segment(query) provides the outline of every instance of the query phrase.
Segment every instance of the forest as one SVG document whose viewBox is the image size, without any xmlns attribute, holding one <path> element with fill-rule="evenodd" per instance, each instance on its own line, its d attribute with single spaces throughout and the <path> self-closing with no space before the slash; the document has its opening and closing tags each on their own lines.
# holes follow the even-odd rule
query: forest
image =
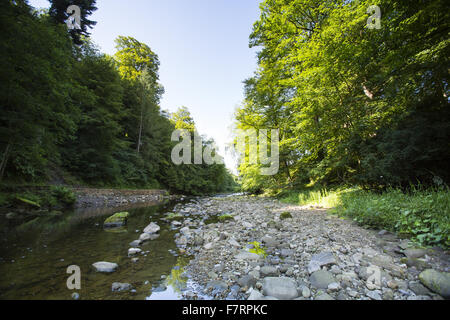
<svg viewBox="0 0 450 320">
<path fill-rule="evenodd" d="M 286 309 L 267 300 L 304 300 L 342 300 L 450 300 L 450 122 L 449 93 L 450 47 L 449 1 L 442 0 L 134 0 L 0 0 L 0 278 L 0 300 L 146 300 L 153 311 L 159 300 L 180 300 L 191 307 L 191 301 L 240 300 L 240 314 L 270 317 Z M 213 315 L 217 307 L 202 307 L 203 313 L 161 304 L 162 312 L 170 317 Z M 225 145 L 225 155 L 219 153 L 215 141 Z M 222 303 L 216 316 L 226 316 Z M 230 165 L 230 153 L 236 162 Z"/>
<path fill-rule="evenodd" d="M 411 184 L 435 185 L 450 182 L 450 118 L 448 78 L 449 63 L 448 12 L 445 1 L 359 1 L 359 5 L 352 1 L 284 1 L 266 0 L 261 5 L 261 18 L 255 23 L 249 45 L 263 48 L 258 53 L 259 66 L 253 77 L 245 81 L 245 103 L 236 113 L 236 127 L 241 129 L 252 128 L 280 129 L 280 172 L 271 178 L 271 187 L 300 186 L 311 183 L 324 185 L 352 183 L 371 190 L 390 186 L 407 187 Z M 244 164 L 241 168 L 244 189 L 256 191 L 268 183 L 264 180 L 258 180 L 257 169 Z M 382 7 L 381 29 L 366 28 L 367 15 L 366 10 L 371 5 Z"/>
<path fill-rule="evenodd" d="M 262 2 L 260 18 L 254 24 L 249 46 L 258 48 L 258 67 L 253 76 L 245 81 L 245 101 L 235 114 L 235 129 L 279 129 L 279 172 L 272 176 L 262 176 L 259 172 L 264 165 L 241 162 L 239 169 L 243 191 L 274 194 L 289 202 L 339 207 L 339 212 L 367 226 L 381 227 L 415 236 L 422 243 L 450 243 L 450 204 L 448 186 L 450 179 L 450 152 L 449 63 L 450 51 L 448 2 L 444 1 L 394 1 L 390 0 L 362 1 L 267 0 Z M 378 21 L 372 17 L 376 13 L 374 5 L 381 11 Z"/>
<path fill-rule="evenodd" d="M 172 114 L 160 109 L 159 102 L 164 92 L 158 73 L 160 63 L 157 54 L 147 45 L 131 37 L 119 36 L 115 41 L 117 52 L 112 56 L 103 54 L 89 38 L 89 29 L 97 23 L 88 19 L 96 9 L 94 0 L 73 1 L 57 0 L 51 1 L 50 9 L 38 12 L 24 0 L 1 2 L 0 79 L 1 83 L 0 102 L 1 107 L 0 122 L 0 178 L 4 184 L 24 184 L 49 183 L 103 187 L 152 188 L 165 188 L 175 193 L 196 194 L 213 193 L 233 189 L 236 183 L 223 164 L 178 166 L 172 163 L 170 156 L 175 142 L 171 142 L 172 131 L 179 128 L 188 128 L 192 134 L 196 129 L 188 108 L 180 107 L 179 111 Z M 65 9 L 74 2 L 81 7 L 81 29 L 68 30 L 66 23 L 68 16 Z M 203 139 L 203 149 L 213 143 L 212 139 Z"/>
<path fill-rule="evenodd" d="M 244 100 L 234 113 L 233 130 L 279 130 L 279 170 L 273 176 L 260 175 L 264 164 L 240 161 L 236 178 L 221 164 L 204 164 L 177 165 L 170 159 L 175 143 L 170 136 L 175 129 L 187 129 L 193 137 L 198 134 L 194 121 L 188 109 L 182 106 L 174 114 L 160 109 L 160 102 L 165 90 L 159 79 L 160 60 L 148 45 L 128 36 L 117 36 L 115 55 L 104 54 L 90 39 L 89 32 L 97 23 L 88 18 L 97 9 L 95 0 L 51 0 L 49 9 L 37 11 L 24 0 L 1 2 L 0 87 L 0 185 L 42 184 L 123 188 L 162 188 L 174 193 L 197 195 L 240 190 L 252 194 L 276 195 L 284 201 L 305 204 L 311 203 L 339 208 L 339 212 L 367 226 L 380 227 L 414 236 L 418 241 L 428 244 L 450 244 L 450 200 L 448 185 L 450 179 L 449 36 L 447 4 L 444 0 L 420 1 L 268 0 L 260 2 L 260 14 L 249 37 L 249 46 L 257 49 L 258 67 L 250 78 L 244 80 Z M 81 29 L 68 29 L 66 8 L 74 3 L 81 8 Z M 210 148 L 215 142 L 203 136 L 202 149 Z M 248 160 L 249 153 L 244 153 L 239 160 Z"/>
</svg>

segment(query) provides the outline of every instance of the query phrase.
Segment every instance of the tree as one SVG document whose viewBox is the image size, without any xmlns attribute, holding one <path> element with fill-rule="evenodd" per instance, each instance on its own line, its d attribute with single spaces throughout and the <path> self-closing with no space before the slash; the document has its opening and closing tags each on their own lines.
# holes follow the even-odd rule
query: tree
<svg viewBox="0 0 450 320">
<path fill-rule="evenodd" d="M 49 11 L 50 15 L 56 22 L 64 25 L 71 14 L 67 12 L 69 6 L 74 5 L 78 6 L 80 8 L 81 14 L 80 18 L 81 22 L 80 29 L 74 29 L 69 31 L 75 44 L 80 45 L 82 44 L 81 36 L 89 36 L 88 28 L 92 29 L 96 24 L 96 22 L 88 19 L 88 17 L 97 9 L 96 4 L 96 0 L 48 0 L 51 4 Z"/>
<path fill-rule="evenodd" d="M 258 56 L 259 67 L 254 77 L 246 81 L 245 103 L 236 113 L 237 128 L 253 127 L 258 128 L 275 126 L 281 129 L 280 156 L 280 163 L 285 165 L 285 174 L 272 177 L 273 186 L 300 185 L 306 183 L 321 184 L 358 183 L 367 187 L 384 187 L 388 185 L 430 182 L 435 175 L 448 180 L 448 166 L 444 165 L 439 168 L 432 163 L 444 163 L 448 156 L 448 143 L 436 143 L 449 136 L 448 125 L 438 119 L 447 117 L 448 101 L 448 73 L 443 71 L 449 68 L 449 43 L 445 23 L 449 16 L 444 1 L 419 1 L 412 4 L 387 0 L 379 1 L 350 1 L 266 0 L 261 5 L 261 17 L 254 25 L 250 40 L 251 46 L 261 46 Z M 367 22 L 369 5 L 377 5 L 382 8 L 383 16 L 380 29 L 368 29 Z M 253 168 L 243 168 L 241 174 L 255 180 Z M 422 121 L 432 131 L 427 133 L 417 127 Z M 411 161 L 409 157 L 418 157 L 421 161 Z"/>
<path fill-rule="evenodd" d="M 71 78 L 72 66 L 71 44 L 63 27 L 55 27 L 50 23 L 46 15 L 39 16 L 23 1 L 1 2 L 0 12 L 1 18 L 0 65 L 0 103 L 2 110 L 0 114 L 0 149 L 2 153 L 0 171 L 0 179 L 4 176 L 32 180 L 46 175 L 46 170 L 49 160 L 58 164 L 59 158 L 57 144 L 63 141 L 77 129 L 73 117 L 76 112 L 69 95 L 73 87 Z"/>
</svg>

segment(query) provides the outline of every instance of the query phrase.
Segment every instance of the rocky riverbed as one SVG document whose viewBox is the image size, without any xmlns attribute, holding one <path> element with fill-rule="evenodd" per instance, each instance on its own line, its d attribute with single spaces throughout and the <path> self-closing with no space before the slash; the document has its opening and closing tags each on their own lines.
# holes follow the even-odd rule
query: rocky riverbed
<svg viewBox="0 0 450 320">
<path fill-rule="evenodd" d="M 159 202 L 165 200 L 172 200 L 177 198 L 178 196 L 169 195 L 167 191 L 163 190 L 152 190 L 154 189 L 145 190 L 109 189 L 78 188 L 72 188 L 71 190 L 75 193 L 77 200 L 76 198 L 75 208 L 89 208 L 94 207 L 94 208 L 117 207 L 126 205 L 143 204 L 154 202 Z"/>
<path fill-rule="evenodd" d="M 272 199 L 239 196 L 235 197 L 198 198 L 188 203 L 178 205 L 167 216 L 173 227 L 179 231 L 176 235 L 176 243 L 181 253 L 193 256 L 184 272 L 203 287 L 203 292 L 186 291 L 183 295 L 188 299 L 196 299 L 205 294 L 216 299 L 286 299 L 311 300 L 370 300 L 425 300 L 450 298 L 449 252 L 438 248 L 418 248 L 408 240 L 382 230 L 367 230 L 350 221 L 331 215 L 325 209 L 309 208 L 285 204 Z"/>
</svg>

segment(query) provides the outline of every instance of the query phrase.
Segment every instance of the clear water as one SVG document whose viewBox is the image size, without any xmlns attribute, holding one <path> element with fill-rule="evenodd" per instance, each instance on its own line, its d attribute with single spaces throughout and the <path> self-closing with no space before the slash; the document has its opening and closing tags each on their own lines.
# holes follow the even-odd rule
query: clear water
<svg viewBox="0 0 450 320">
<path fill-rule="evenodd" d="M 184 273 L 183 267 L 188 263 L 190 258 L 179 253 L 173 238 L 177 231 L 172 229 L 169 223 L 162 220 L 164 213 L 169 212 L 175 203 L 167 203 L 138 208 L 123 208 L 92 210 L 69 212 L 56 216 L 46 216 L 24 219 L 6 219 L 5 215 L 0 216 L 0 299 L 72 299 L 72 293 L 77 292 L 81 299 L 180 299 L 182 293 L 191 283 Z M 156 240 L 148 241 L 139 247 L 144 251 L 150 251 L 145 255 L 138 254 L 139 261 L 134 263 L 128 255 L 129 243 L 137 239 L 142 231 L 152 220 L 162 227 Z M 109 215 L 126 209 L 130 213 L 127 226 L 122 230 L 105 230 L 102 223 Z M 81 289 L 69 290 L 66 283 L 69 276 L 66 272 L 69 265 L 78 265 L 81 270 Z M 91 265 L 98 261 L 116 262 L 120 267 L 114 272 L 108 274 L 96 272 Z M 112 292 L 111 288 L 112 282 L 126 282 L 132 285 L 136 292 Z"/>
</svg>

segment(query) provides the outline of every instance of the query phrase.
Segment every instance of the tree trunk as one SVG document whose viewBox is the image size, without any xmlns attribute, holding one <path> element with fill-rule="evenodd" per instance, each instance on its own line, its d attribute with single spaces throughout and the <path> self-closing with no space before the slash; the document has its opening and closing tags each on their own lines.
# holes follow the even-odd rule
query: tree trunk
<svg viewBox="0 0 450 320">
<path fill-rule="evenodd" d="M 142 129 L 143 115 L 143 111 L 142 109 L 144 108 L 141 108 L 140 124 L 139 128 L 139 132 L 137 148 L 137 153 L 141 152 L 140 151 L 141 141 Z"/>
<path fill-rule="evenodd" d="M 9 156 L 11 146 L 11 142 L 9 142 L 3 154 L 2 160 L 0 164 L 0 181 L 2 180 L 5 170 L 6 166 Z"/>
<path fill-rule="evenodd" d="M 142 132 L 143 122 L 143 118 L 144 100 L 144 89 L 142 89 L 141 100 L 141 111 L 140 118 L 139 131 L 137 147 L 137 153 L 141 152 L 140 151 L 141 141 Z"/>
</svg>

